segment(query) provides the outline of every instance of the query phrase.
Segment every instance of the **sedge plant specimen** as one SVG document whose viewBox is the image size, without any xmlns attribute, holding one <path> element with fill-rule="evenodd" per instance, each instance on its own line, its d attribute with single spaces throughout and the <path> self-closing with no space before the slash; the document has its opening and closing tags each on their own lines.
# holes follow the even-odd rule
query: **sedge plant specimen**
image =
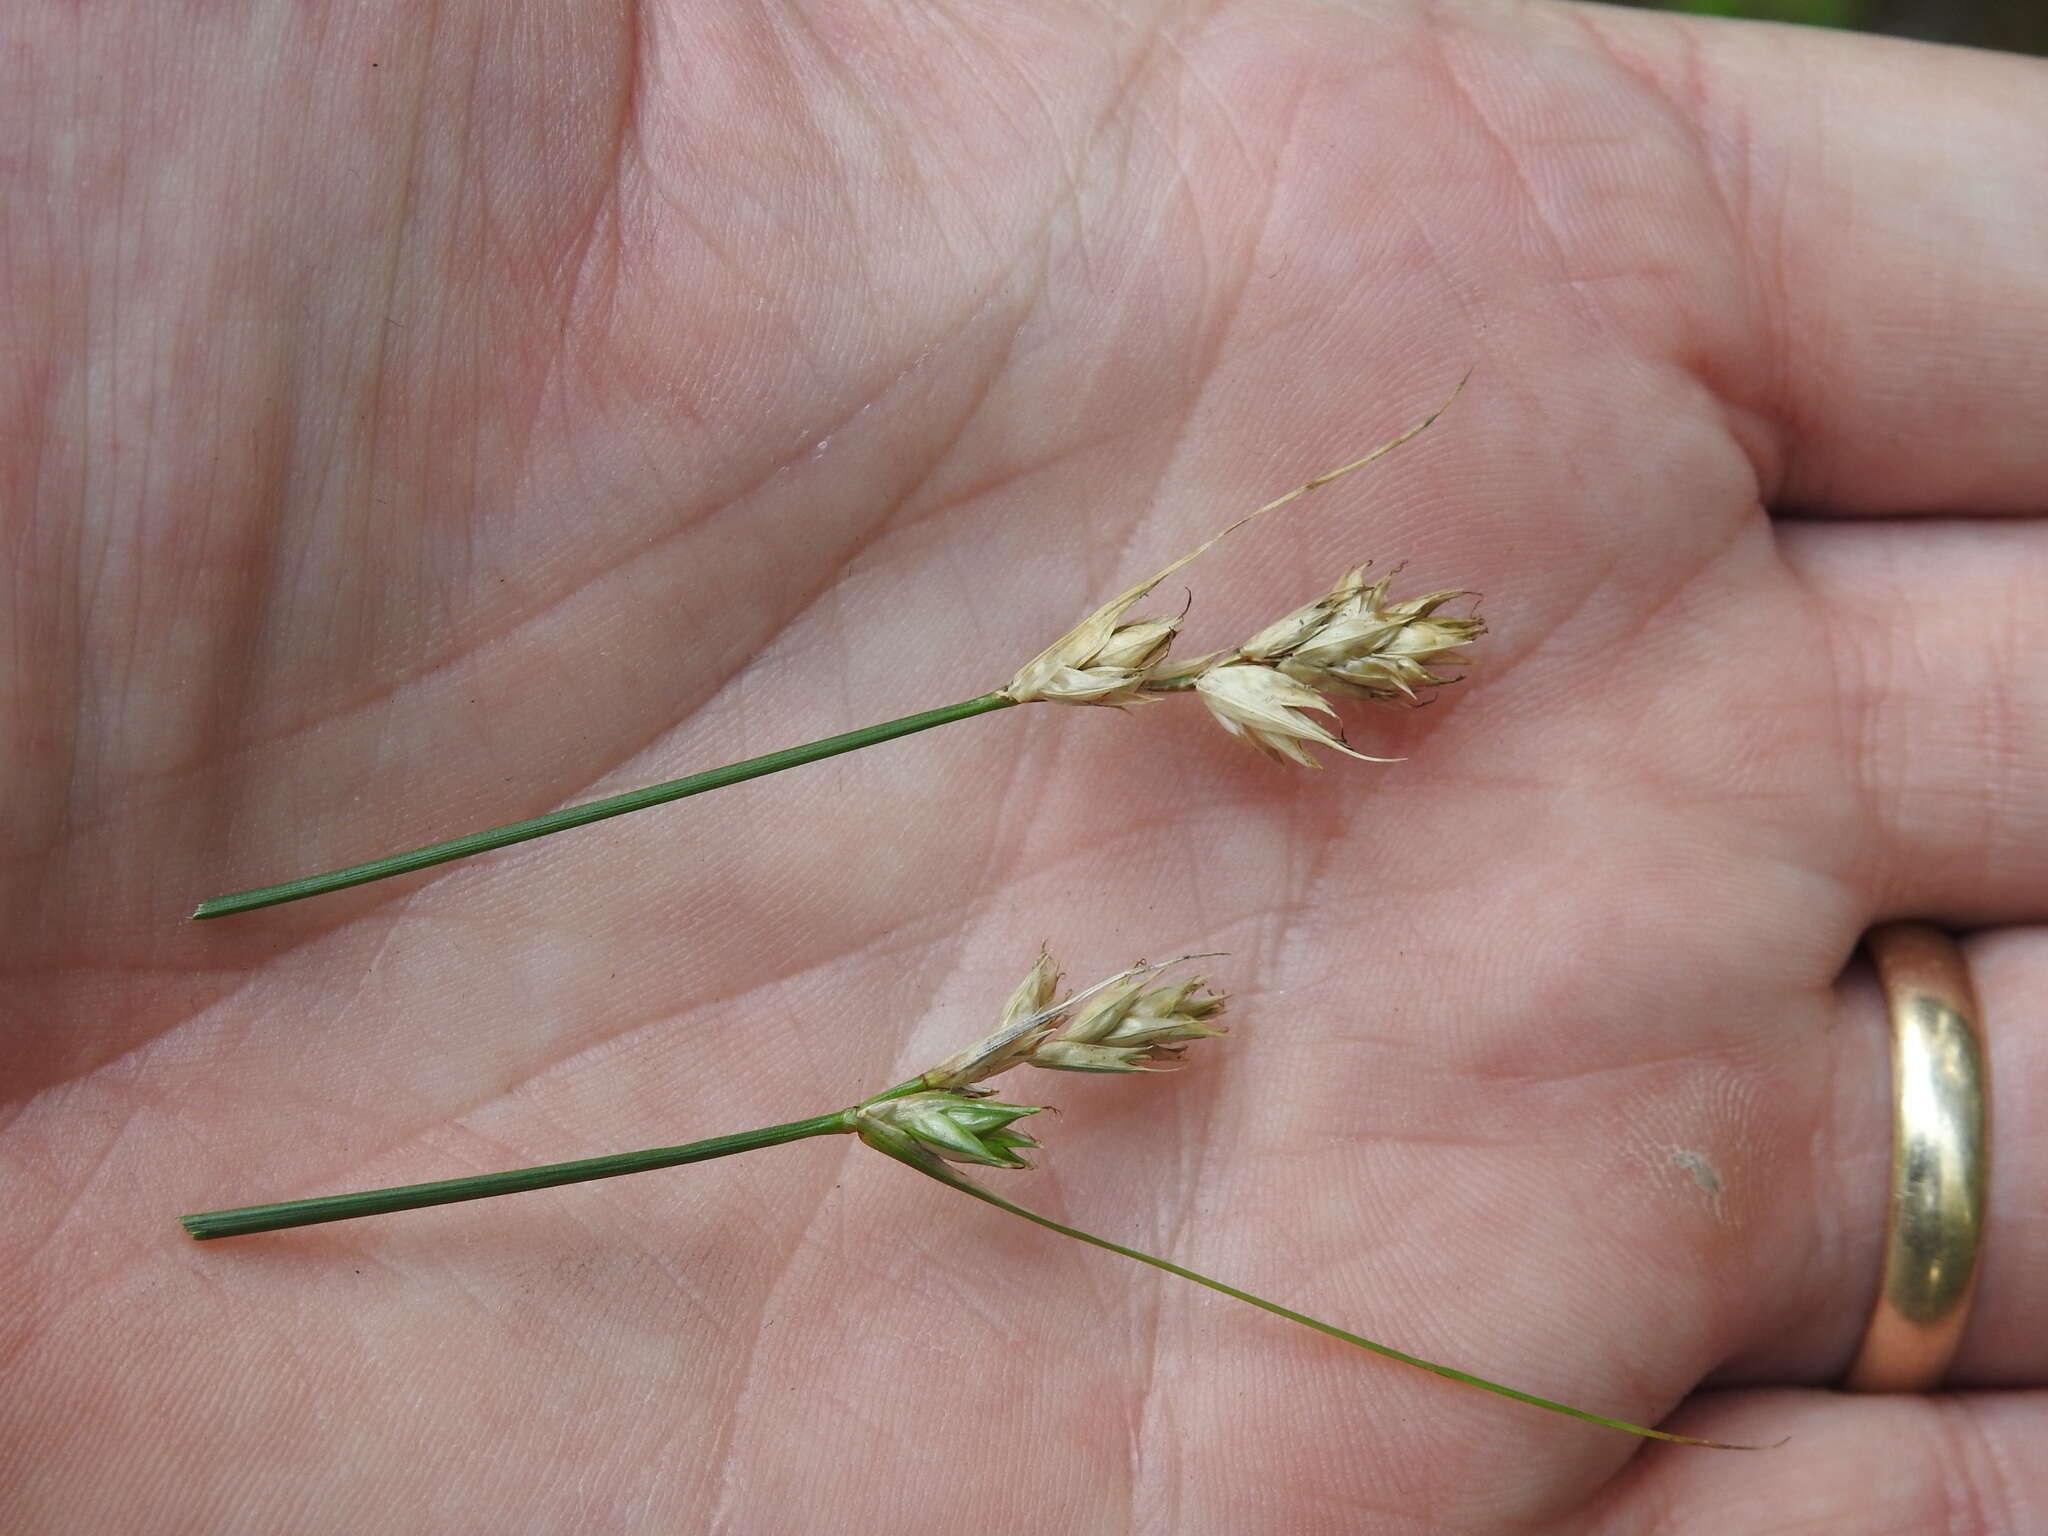
<svg viewBox="0 0 2048 1536">
<path fill-rule="evenodd" d="M 1335 714 L 1329 695 L 1414 705 L 1429 690 L 1456 679 L 1436 673 L 1485 630 L 1479 617 L 1442 612 L 1451 600 L 1475 595 L 1454 588 L 1403 599 L 1389 597 L 1390 575 L 1368 582 L 1365 564 L 1346 570 L 1329 592 L 1271 624 L 1235 648 L 1187 660 L 1168 658 L 1181 617 L 1126 618 L 1130 609 L 1166 579 L 1239 527 L 1366 466 L 1421 433 L 1441 415 L 1441 408 L 1391 441 L 1264 504 L 1101 607 L 1019 669 L 1006 685 L 971 699 L 390 856 L 202 901 L 192 917 L 211 919 L 362 885 L 672 802 L 1016 705 L 1041 702 L 1122 708 L 1184 693 L 1200 699 L 1223 728 L 1273 760 L 1316 768 L 1315 746 L 1373 762 L 1315 716 Z"/>
<path fill-rule="evenodd" d="M 187 1215 L 182 1224 L 195 1240 L 217 1239 L 373 1216 L 684 1166 L 823 1136 L 846 1135 L 952 1189 L 1053 1232 L 1168 1273 L 1381 1357 L 1531 1406 L 1643 1438 L 1718 1449 L 1756 1449 L 1666 1432 L 1566 1405 L 1379 1343 L 1161 1257 L 1061 1222 L 1018 1204 L 959 1171 L 961 1167 L 1029 1169 L 1024 1153 L 1040 1146 L 1019 1124 L 1043 1107 L 998 1101 L 984 1083 L 1019 1066 L 1093 1074 L 1143 1074 L 1175 1066 L 1191 1044 L 1227 1033 L 1217 1021 L 1227 1001 L 1199 977 L 1161 984 L 1160 974 L 1195 955 L 1157 965 L 1138 964 L 1070 995 L 1060 995 L 1060 971 L 1043 952 L 1007 1001 L 995 1031 L 916 1076 L 837 1111 L 688 1144 L 485 1175 Z"/>
<path fill-rule="evenodd" d="M 5 491 L 5 1088 L 5 1529 L 307 1529 L 316 1519 L 501 1530 L 1062 1530 L 1723 1531 L 1775 1506 L 1854 1532 L 1975 1492 L 2042 1526 L 2042 1488 L 1995 1479 L 2046 1439 L 2048 1351 L 2024 1115 L 2005 1116 L 1985 1286 L 1951 1393 L 1876 1403 L 1828 1390 L 1854 1353 L 1887 1191 L 1884 1030 L 1833 976 L 1874 912 L 2030 923 L 2041 909 L 2041 552 L 2042 475 L 2040 67 L 2005 57 L 1556 4 L 758 5 L 403 6 L 317 7 L 9 7 Z M 834 1137 L 669 1175 L 251 1240 L 228 1262 L 167 1218 L 202 1207 L 597 1155 L 843 1105 L 944 1055 L 1031 940 L 1120 960 L 1162 937 L 1246 956 L 1244 1042 L 1124 1117 L 1121 1081 L 1066 1077 L 1046 1168 L 987 1180 L 1070 1221 L 1510 1383 L 1724 1441 L 1795 1435 L 1796 1456 L 1678 1455 L 1391 1369 L 1171 1277 L 1039 1233 Z M 1369 554 L 1486 595 L 1485 663 L 1443 708 L 1353 721 L 1352 745 L 1413 766 L 1270 769 L 1173 699 L 1132 718 L 1021 707 L 754 786 L 259 915 L 184 924 L 193 899 L 358 860 L 995 688 L 1082 614 L 1228 519 L 1420 415 L 1469 361 L 1475 386 L 1424 438 L 1204 559 L 1186 645 L 1234 644 Z M 1985 934 L 1987 1006 L 2037 1018 L 2035 938 Z M 2039 1052 L 2003 1059 L 2008 1090 L 2041 1099 Z"/>
</svg>

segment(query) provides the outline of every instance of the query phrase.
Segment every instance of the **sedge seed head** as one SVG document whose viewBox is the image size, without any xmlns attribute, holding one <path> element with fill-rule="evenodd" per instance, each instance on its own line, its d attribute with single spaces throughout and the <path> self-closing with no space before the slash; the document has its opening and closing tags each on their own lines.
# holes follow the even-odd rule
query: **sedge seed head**
<svg viewBox="0 0 2048 1536">
<path fill-rule="evenodd" d="M 1150 670 L 1162 662 L 1179 627 L 1179 619 L 1149 618 L 1123 624 L 1122 616 L 1143 594 L 1127 593 L 1099 609 L 1018 671 L 1002 692 L 1018 703 L 1041 701 L 1118 707 L 1148 700 L 1143 690 Z"/>
<path fill-rule="evenodd" d="M 1038 1147 L 1037 1141 L 1011 1128 L 1018 1119 L 1041 1112 L 1043 1106 L 1022 1106 L 954 1092 L 928 1091 L 863 1105 L 853 1113 L 855 1132 L 867 1144 L 902 1161 L 931 1169 L 943 1161 L 1013 1169 L 1030 1168 L 1020 1152 Z"/>
<path fill-rule="evenodd" d="M 1445 615 L 1439 611 L 1447 602 L 1473 594 L 1453 588 L 1390 604 L 1386 598 L 1391 575 L 1367 584 L 1364 565 L 1350 568 L 1327 593 L 1261 631 L 1239 649 L 1243 658 L 1267 664 L 1302 684 L 1386 702 L 1419 702 L 1425 689 L 1458 680 L 1429 670 L 1485 633 L 1485 623 L 1475 615 Z"/>
<path fill-rule="evenodd" d="M 1018 703 L 1044 701 L 1121 706 L 1148 700 L 1150 686 L 1163 682 L 1184 685 L 1194 669 L 1167 664 L 1166 652 L 1180 621 L 1159 619 L 1122 623 L 1129 609 L 1171 575 L 1190 564 L 1234 531 L 1312 492 L 1361 469 L 1414 438 L 1433 423 L 1464 387 L 1463 378 L 1442 406 L 1414 426 L 1366 454 L 1319 475 L 1252 510 L 1101 607 L 1023 666 L 999 693 Z M 1362 692 L 1378 679 L 1359 679 Z"/>
<path fill-rule="evenodd" d="M 1364 761 L 1390 761 L 1354 751 L 1334 731 L 1311 718 L 1308 710 L 1334 716 L 1336 710 L 1312 687 L 1272 667 L 1242 660 L 1219 663 L 1196 677 L 1193 688 L 1226 731 L 1243 739 L 1273 761 L 1289 761 L 1312 769 L 1321 765 L 1310 748 L 1324 746 Z"/>
<path fill-rule="evenodd" d="M 1002 1022 L 987 1038 L 951 1056 L 921 1076 L 927 1088 L 971 1098 L 990 1091 L 976 1085 L 1017 1065 L 1029 1065 L 1055 1070 L 1123 1072 L 1153 1069 L 1173 1064 L 1188 1043 L 1226 1033 L 1210 1020 L 1224 1008 L 1225 997 L 1209 992 L 1202 977 L 1160 986 L 1149 985 L 1164 971 L 1190 957 L 1181 957 L 1159 966 L 1141 963 L 1067 997 L 1057 997 L 1061 972 L 1044 952 L 1005 1004 Z"/>
<path fill-rule="evenodd" d="M 1078 1010 L 1064 1027 L 1035 1046 L 1027 1059 L 1031 1065 L 1054 1070 L 1117 1072 L 1156 1070 L 1176 1065 L 1188 1043 L 1228 1033 L 1222 1026 L 1209 1022 L 1224 1009 L 1226 997 L 1207 992 L 1204 978 L 1193 978 L 1181 984 L 1147 988 L 1140 976 L 1106 990 Z"/>
<path fill-rule="evenodd" d="M 952 1055 L 922 1075 L 924 1083 L 935 1089 L 965 1090 L 1026 1060 L 1034 1046 L 1059 1026 L 1067 1004 L 1055 1001 L 1062 974 L 1050 956 L 1041 950 L 1030 971 L 1006 1001 L 998 1027 L 982 1040 Z"/>
</svg>

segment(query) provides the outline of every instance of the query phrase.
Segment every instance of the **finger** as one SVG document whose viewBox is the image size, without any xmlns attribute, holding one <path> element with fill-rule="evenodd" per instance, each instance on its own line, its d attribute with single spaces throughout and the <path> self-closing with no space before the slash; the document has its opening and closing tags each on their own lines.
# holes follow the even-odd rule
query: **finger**
<svg viewBox="0 0 2048 1536">
<path fill-rule="evenodd" d="M 1861 1342 L 1880 1279 L 1891 1179 L 1892 1085 L 1884 998 L 1867 966 L 1857 963 L 1840 988 L 1834 1028 L 1812 1034 L 1780 1064 L 1789 1079 L 1805 1083 L 1814 1136 L 1810 1181 L 1794 1171 L 1794 1191 L 1775 1204 L 1784 1225 L 1751 1248 L 1758 1262 L 1742 1293 L 1774 1298 L 1761 1346 L 1731 1364 L 1724 1379 L 1824 1384 L 1840 1381 Z M 1990 1184 L 1977 1291 L 1964 1335 L 1943 1384 L 1952 1387 L 2024 1387 L 2048 1383 L 2048 1300 L 2037 1280 L 2048 1260 L 2048 1204 L 2042 1200 L 2042 1170 L 2048 1167 L 2048 1035 L 2033 1027 L 2048 1002 L 2048 928 L 1994 930 L 1965 940 L 1964 952 L 1978 996 L 1990 1091 Z"/>
<path fill-rule="evenodd" d="M 1740 1531 L 1749 1536 L 1851 1530 L 1866 1536 L 1916 1536 L 1923 1532 L 2007 1532 L 2039 1529 L 2048 1501 L 2048 1462 L 2037 1450 L 2048 1421 L 2048 1393 L 1859 1397 L 1813 1392 L 1748 1391 L 1702 1395 L 1669 1421 L 1689 1434 L 1752 1441 L 1790 1436 L 1789 1443 L 1773 1451 L 1736 1455 L 1663 1451 L 1640 1457 L 1602 1493 L 1583 1529 L 1602 1535 L 1653 1530 L 1669 1536 Z"/>
<path fill-rule="evenodd" d="M 1711 166 L 1736 250 L 1745 253 L 1755 329 L 1707 360 L 1720 393 L 1773 427 L 1779 445 L 1765 477 L 1771 501 L 1841 512 L 2037 511 L 2048 502 L 2048 351 L 2037 344 L 2048 317 L 2048 200 L 2039 195 L 2048 130 L 2048 62 L 1779 27 L 1690 21 L 1590 8 L 1576 14 L 1633 71 L 1678 105 Z"/>
<path fill-rule="evenodd" d="M 2038 854 L 2048 829 L 2048 675 L 2034 662 L 2048 643 L 2048 608 L 2038 596 L 2048 580 L 2048 524 L 1788 524 L 1781 541 L 1786 560 L 1818 600 L 1839 706 L 1836 729 L 1846 761 L 1845 793 L 1858 801 L 1868 841 L 1849 880 L 1871 903 L 1873 916 L 1934 916 L 1966 925 L 2048 918 L 2048 868 Z"/>
</svg>

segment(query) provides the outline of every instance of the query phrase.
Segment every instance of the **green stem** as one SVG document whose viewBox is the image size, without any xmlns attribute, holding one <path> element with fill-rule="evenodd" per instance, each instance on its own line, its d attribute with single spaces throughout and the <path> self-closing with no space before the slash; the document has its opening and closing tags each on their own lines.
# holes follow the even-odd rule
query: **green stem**
<svg viewBox="0 0 2048 1536">
<path fill-rule="evenodd" d="M 1678 1435 L 1603 1416 L 1514 1389 L 1457 1369 L 1429 1361 L 1352 1333 L 1158 1257 L 1066 1225 L 1014 1203 L 948 1170 L 936 1172 L 917 1162 L 899 1158 L 933 1178 L 975 1198 L 1059 1234 L 1123 1256 L 1190 1281 L 1346 1343 L 1408 1366 L 1545 1410 L 1645 1438 L 1710 1448 L 1750 1450 L 1767 1447 L 1728 1444 Z"/>
<path fill-rule="evenodd" d="M 196 1239 L 221 1238 L 460 1202 L 659 1169 L 738 1154 L 816 1136 L 850 1132 L 851 1110 L 835 1113 L 692 1143 L 455 1179 L 187 1215 L 179 1219 L 190 1236 Z"/>
<path fill-rule="evenodd" d="M 1015 701 L 998 692 L 874 725 L 612 797 L 329 872 L 208 899 L 192 912 L 193 919 L 208 919 L 305 898 L 403 874 L 757 778 L 1014 705 Z"/>
<path fill-rule="evenodd" d="M 227 1237 L 453 1203 L 630 1174 L 734 1155 L 811 1137 L 853 1131 L 853 1116 L 859 1108 L 926 1090 L 923 1076 L 892 1086 L 848 1110 L 686 1144 L 441 1181 L 187 1215 L 179 1219 L 194 1239 Z"/>
</svg>

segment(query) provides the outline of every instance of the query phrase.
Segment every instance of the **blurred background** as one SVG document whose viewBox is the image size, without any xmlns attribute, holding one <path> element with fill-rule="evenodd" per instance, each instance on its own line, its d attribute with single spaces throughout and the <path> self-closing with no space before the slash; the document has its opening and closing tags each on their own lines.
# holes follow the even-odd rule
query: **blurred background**
<svg viewBox="0 0 2048 1536">
<path fill-rule="evenodd" d="M 2048 0 L 1622 0 L 1643 8 L 1861 30 L 1923 40 L 2042 55 L 2048 54 Z"/>
</svg>

